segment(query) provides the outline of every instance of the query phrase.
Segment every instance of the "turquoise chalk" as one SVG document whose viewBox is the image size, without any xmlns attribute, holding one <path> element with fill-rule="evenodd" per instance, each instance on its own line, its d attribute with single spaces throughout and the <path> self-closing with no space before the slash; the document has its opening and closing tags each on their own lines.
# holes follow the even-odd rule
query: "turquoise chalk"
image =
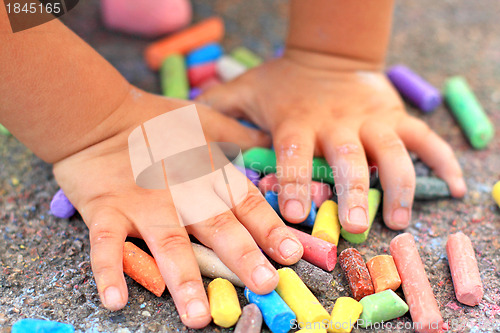
<svg viewBox="0 0 500 333">
<path fill-rule="evenodd" d="M 72 333 L 76 331 L 72 325 L 58 322 L 45 320 L 35 319 L 21 319 L 12 326 L 11 333 Z"/>
<path fill-rule="evenodd" d="M 265 322 L 269 328 L 274 333 L 285 333 L 289 332 L 293 323 L 297 319 L 294 313 L 290 308 L 274 290 L 270 293 L 265 295 L 259 295 L 252 292 L 246 287 L 244 291 L 245 296 L 250 303 L 257 305 L 261 312 Z"/>
<path fill-rule="evenodd" d="M 278 201 L 278 194 L 275 192 L 269 191 L 265 193 L 265 198 L 268 203 L 278 214 L 281 218 L 283 218 L 280 212 Z M 317 209 L 316 205 L 313 200 L 312 202 L 311 200 L 311 207 L 309 215 L 307 217 L 304 221 L 299 224 L 300 225 L 312 228 L 314 225 L 317 213 Z"/>
<path fill-rule="evenodd" d="M 214 61 L 221 57 L 224 52 L 222 48 L 219 44 L 215 43 L 210 43 L 191 52 L 187 55 L 186 59 L 186 63 L 188 67 L 192 67 L 192 66 Z"/>
</svg>

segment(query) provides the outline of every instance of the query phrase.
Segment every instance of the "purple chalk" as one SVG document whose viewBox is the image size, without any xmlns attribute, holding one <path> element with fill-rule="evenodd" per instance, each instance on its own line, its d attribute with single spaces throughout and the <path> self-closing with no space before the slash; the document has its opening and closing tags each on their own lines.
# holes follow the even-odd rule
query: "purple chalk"
<svg viewBox="0 0 500 333">
<path fill-rule="evenodd" d="M 278 47 L 277 47 L 274 52 L 274 58 L 281 58 L 283 56 L 285 48 L 282 46 Z"/>
<path fill-rule="evenodd" d="M 236 165 L 236 167 L 240 172 L 244 173 L 251 182 L 256 186 L 257 186 L 260 179 L 260 174 L 257 172 L 253 170 L 249 169 Z"/>
<path fill-rule="evenodd" d="M 74 207 L 65 195 L 61 188 L 59 189 L 52 199 L 50 206 L 51 213 L 55 216 L 61 218 L 68 218 L 74 215 L 76 211 Z"/>
<path fill-rule="evenodd" d="M 400 94 L 414 104 L 420 109 L 425 112 L 430 112 L 440 105 L 442 100 L 440 91 L 434 87 L 417 74 L 404 65 L 396 65 L 389 69 L 387 75 Z"/>
<path fill-rule="evenodd" d="M 199 88 L 192 88 L 189 93 L 189 99 L 191 100 L 193 100 L 197 97 L 202 93 L 202 90 Z"/>
</svg>

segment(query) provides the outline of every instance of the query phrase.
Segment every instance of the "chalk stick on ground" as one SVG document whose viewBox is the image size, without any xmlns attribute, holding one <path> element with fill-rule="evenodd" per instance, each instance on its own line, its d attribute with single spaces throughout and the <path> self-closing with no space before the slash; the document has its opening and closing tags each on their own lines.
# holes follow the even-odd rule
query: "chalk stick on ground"
<svg viewBox="0 0 500 333">
<path fill-rule="evenodd" d="M 148 254 L 131 242 L 124 242 L 123 259 L 123 272 L 157 296 L 160 297 L 165 290 L 166 286 L 154 258 Z"/>
<path fill-rule="evenodd" d="M 336 265 L 337 259 L 337 247 L 333 244 L 312 236 L 308 234 L 298 230 L 294 228 L 288 227 L 288 228 L 298 239 L 301 243 L 304 249 L 303 257 L 301 258 L 327 271 L 332 271 Z"/>
<path fill-rule="evenodd" d="M 500 209 L 500 181 L 498 181 L 493 187 L 492 192 L 492 196 L 495 201 Z"/>
<path fill-rule="evenodd" d="M 369 260 L 366 264 L 373 282 L 374 288 L 376 293 L 389 289 L 395 291 L 399 288 L 401 284 L 401 280 L 393 259 L 391 255 L 378 255 Z"/>
<path fill-rule="evenodd" d="M 241 75 L 247 71 L 247 67 L 237 61 L 231 57 L 226 55 L 224 55 L 218 59 L 216 63 L 216 68 L 218 76 L 225 82 L 230 81 Z"/>
<path fill-rule="evenodd" d="M 234 273 L 222 262 L 214 251 L 202 245 L 198 244 L 192 243 L 192 248 L 200 269 L 201 275 L 211 278 L 223 278 L 228 280 L 235 285 L 240 287 L 244 287 L 243 283 L 238 277 L 235 273 Z"/>
<path fill-rule="evenodd" d="M 326 200 L 320 207 L 317 213 L 316 218 L 311 235 L 314 237 L 319 238 L 333 244 L 337 246 L 340 234 L 340 228 L 341 228 L 338 217 L 338 208 L 337 203 L 331 200 Z"/>
<path fill-rule="evenodd" d="M 352 243 L 358 244 L 364 242 L 367 238 L 376 215 L 381 201 L 381 193 L 379 190 L 370 188 L 368 194 L 368 212 L 369 226 L 367 230 L 362 233 L 355 234 L 348 232 L 343 228 L 341 228 L 341 234 L 343 238 Z"/>
<path fill-rule="evenodd" d="M 243 308 L 242 313 L 235 328 L 234 333 L 260 333 L 261 331 L 263 318 L 260 310 L 256 304 L 250 303 Z"/>
<path fill-rule="evenodd" d="M 266 324 L 273 333 L 286 333 L 290 331 L 292 322 L 296 319 L 296 315 L 294 313 L 281 297 L 277 293 L 274 289 L 271 293 L 263 295 L 256 294 L 254 293 L 246 287 L 244 292 L 245 296 L 250 303 L 257 305 L 260 310 Z"/>
<path fill-rule="evenodd" d="M 333 309 L 331 315 L 330 321 L 327 327 L 328 333 L 347 333 L 351 332 L 353 326 L 357 321 L 363 310 L 363 306 L 357 301 L 350 297 L 339 297 L 336 301 Z"/>
<path fill-rule="evenodd" d="M 232 51 L 231 55 L 234 59 L 242 64 L 248 68 L 252 68 L 262 64 L 263 60 L 257 55 L 255 53 L 244 47 L 238 47 Z"/>
<path fill-rule="evenodd" d="M 450 191 L 446 182 L 441 179 L 434 177 L 416 177 L 416 186 L 414 196 L 414 200 L 433 200 L 443 198 L 447 198 L 451 197 Z"/>
<path fill-rule="evenodd" d="M 185 99 L 189 99 L 189 86 L 185 64 L 183 55 L 177 54 L 172 54 L 166 58 L 162 64 L 160 72 L 161 80 L 162 92 L 164 96 L 174 98 Z"/>
<path fill-rule="evenodd" d="M 51 201 L 50 206 L 50 210 L 53 215 L 60 218 L 68 218 L 74 215 L 76 211 L 74 207 L 65 195 L 62 189 L 59 189 L 54 196 Z"/>
<path fill-rule="evenodd" d="M 457 300 L 462 303 L 470 306 L 474 306 L 479 304 L 483 296 L 483 287 L 473 247 L 470 238 L 461 232 L 459 232 L 449 236 L 446 246 L 447 255 Z"/>
<path fill-rule="evenodd" d="M 374 289 L 372 281 L 365 263 L 359 251 L 353 248 L 349 248 L 342 251 L 339 256 L 339 262 L 342 269 L 347 278 L 354 299 L 358 301 L 366 296 L 374 293 Z"/>
<path fill-rule="evenodd" d="M 10 333 L 73 333 L 76 331 L 72 325 L 64 323 L 53 321 L 37 319 L 22 319 L 13 324 Z"/>
<path fill-rule="evenodd" d="M 0 134 L 6 136 L 10 136 L 11 134 L 9 130 L 1 124 L 0 125 Z"/>
<path fill-rule="evenodd" d="M 408 306 L 395 292 L 390 289 L 367 296 L 360 300 L 360 303 L 363 307 L 363 311 L 360 317 L 360 327 L 366 328 L 371 326 L 375 323 L 386 322 L 404 315 L 408 310 Z"/>
<path fill-rule="evenodd" d="M 415 332 L 422 333 L 440 332 L 443 324 L 443 320 L 439 310 L 439 308 L 428 279 L 414 239 L 412 235 L 408 233 L 404 233 L 394 237 L 390 244 L 390 252 L 393 257 L 400 276 L 402 281 L 402 287 L 406 301 L 409 307 L 412 319 L 415 324 Z"/>
<path fill-rule="evenodd" d="M 232 283 L 225 279 L 219 278 L 215 278 L 208 286 L 207 291 L 210 307 L 211 315 L 215 324 L 222 327 L 227 328 L 234 326 L 238 320 L 241 314 L 241 309 L 236 291 Z"/>
</svg>

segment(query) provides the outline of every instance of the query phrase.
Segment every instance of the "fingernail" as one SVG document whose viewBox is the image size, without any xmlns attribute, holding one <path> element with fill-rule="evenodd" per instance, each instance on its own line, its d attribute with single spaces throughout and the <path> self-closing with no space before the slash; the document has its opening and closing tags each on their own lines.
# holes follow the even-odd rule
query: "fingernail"
<svg viewBox="0 0 500 333">
<path fill-rule="evenodd" d="M 122 297 L 120 292 L 118 288 L 113 286 L 107 287 L 104 293 L 104 302 L 106 307 L 112 308 L 116 308 L 120 306 L 122 302 Z"/>
<path fill-rule="evenodd" d="M 265 284 L 270 280 L 274 278 L 275 274 L 272 270 L 265 265 L 259 265 L 253 270 L 252 275 L 252 279 L 255 284 L 260 287 L 261 286 Z"/>
<path fill-rule="evenodd" d="M 364 208 L 358 206 L 358 207 L 351 208 L 349 211 L 349 223 L 353 226 L 355 226 L 360 228 L 364 228 L 368 227 L 368 222 L 366 212 Z"/>
<path fill-rule="evenodd" d="M 467 187 L 465 182 L 463 178 L 460 177 L 456 179 L 455 184 L 458 189 L 462 192 L 466 192 L 467 191 Z"/>
<path fill-rule="evenodd" d="M 409 212 L 408 208 L 397 208 L 397 209 L 393 211 L 392 217 L 392 221 L 395 225 L 403 227 L 407 227 L 409 220 Z"/>
<path fill-rule="evenodd" d="M 287 217 L 298 218 L 302 218 L 304 215 L 304 207 L 300 201 L 295 199 L 291 199 L 286 202 L 285 207 L 285 214 Z"/>
<path fill-rule="evenodd" d="M 287 259 L 297 253 L 300 252 L 301 246 L 298 242 L 289 238 L 287 238 L 281 242 L 279 246 L 279 250 L 281 254 L 284 259 Z"/>
<path fill-rule="evenodd" d="M 191 301 L 190 301 L 187 306 L 187 315 L 189 318 L 193 318 L 200 317 L 208 315 L 208 310 L 204 303 L 201 300 L 195 299 Z"/>
</svg>

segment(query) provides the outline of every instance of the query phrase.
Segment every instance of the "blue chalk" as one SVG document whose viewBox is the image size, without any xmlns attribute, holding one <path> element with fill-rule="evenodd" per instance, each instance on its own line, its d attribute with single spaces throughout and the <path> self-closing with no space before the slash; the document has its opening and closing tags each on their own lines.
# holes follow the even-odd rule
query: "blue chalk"
<svg viewBox="0 0 500 333">
<path fill-rule="evenodd" d="M 188 67 L 190 67 L 208 62 L 217 60 L 224 52 L 222 48 L 219 44 L 215 43 L 210 43 L 200 48 L 196 49 L 187 55 L 186 59 L 186 63 Z"/>
<path fill-rule="evenodd" d="M 283 218 L 280 212 L 278 201 L 278 194 L 275 192 L 269 191 L 265 193 L 265 198 L 269 205 L 277 212 L 279 216 Z M 299 225 L 308 227 L 313 228 L 317 213 L 317 209 L 316 205 L 313 200 L 312 202 L 311 200 L 311 207 L 310 212 L 306 219 L 302 222 Z"/>
<path fill-rule="evenodd" d="M 285 49 L 283 46 L 280 46 L 276 48 L 274 52 L 274 58 L 281 58 L 283 56 Z"/>
<path fill-rule="evenodd" d="M 246 127 L 260 130 L 260 128 L 256 125 L 250 122 L 243 119 L 240 119 L 238 120 L 240 124 Z"/>
<path fill-rule="evenodd" d="M 35 319 L 21 319 L 12 326 L 11 333 L 73 333 L 76 331 L 72 325 L 58 322 L 45 320 Z"/>
<path fill-rule="evenodd" d="M 293 323 L 297 319 L 294 313 L 290 308 L 274 290 L 270 293 L 265 295 L 259 295 L 254 293 L 245 286 L 244 294 L 248 301 L 257 305 L 261 312 L 264 320 L 270 330 L 274 333 L 285 333 L 289 332 Z"/>
</svg>

